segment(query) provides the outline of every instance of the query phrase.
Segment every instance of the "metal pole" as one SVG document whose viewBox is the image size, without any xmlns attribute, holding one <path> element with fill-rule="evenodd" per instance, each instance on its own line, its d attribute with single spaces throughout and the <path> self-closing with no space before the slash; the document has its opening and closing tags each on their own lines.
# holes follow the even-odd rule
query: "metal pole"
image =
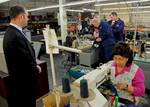
<svg viewBox="0 0 150 107">
<path fill-rule="evenodd" d="M 53 79 L 53 85 L 54 87 L 53 88 L 55 88 L 58 85 L 56 84 L 56 74 L 55 75 L 54 60 L 53 60 L 53 54 L 52 51 L 50 51 L 50 63 L 51 63 L 51 70 L 52 70 L 52 79 Z M 52 50 L 52 49 L 51 49 Z"/>
<path fill-rule="evenodd" d="M 53 85 L 54 86 L 53 89 L 55 90 L 53 90 L 55 94 L 56 103 L 56 107 L 59 107 L 60 100 L 59 91 L 58 93 L 56 87 L 57 89 L 56 85 L 57 87 L 56 80 L 56 76 L 55 72 L 54 63 L 53 56 L 52 49 L 51 47 L 50 56 L 50 61 L 52 73 Z"/>
<path fill-rule="evenodd" d="M 135 51 L 134 53 L 136 39 L 137 26 L 137 17 L 138 7 L 138 3 L 137 5 L 135 17 L 136 21 L 135 19 L 135 27 L 133 40 L 133 57 L 135 53 Z"/>
</svg>

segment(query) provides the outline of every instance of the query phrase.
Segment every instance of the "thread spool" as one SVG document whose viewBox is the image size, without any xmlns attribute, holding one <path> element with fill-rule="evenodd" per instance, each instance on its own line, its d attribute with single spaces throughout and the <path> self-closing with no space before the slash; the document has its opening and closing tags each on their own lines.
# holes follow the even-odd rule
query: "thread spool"
<svg viewBox="0 0 150 107">
<path fill-rule="evenodd" d="M 115 98 L 115 107 L 118 107 L 118 101 L 119 99 L 117 95 Z"/>
<path fill-rule="evenodd" d="M 87 81 L 86 79 L 82 79 L 81 81 L 80 79 L 80 94 L 81 98 L 88 98 L 89 96 L 88 86 Z"/>
<path fill-rule="evenodd" d="M 68 77 L 63 77 L 62 80 L 62 89 L 63 93 L 69 93 L 71 91 L 70 84 Z"/>
</svg>

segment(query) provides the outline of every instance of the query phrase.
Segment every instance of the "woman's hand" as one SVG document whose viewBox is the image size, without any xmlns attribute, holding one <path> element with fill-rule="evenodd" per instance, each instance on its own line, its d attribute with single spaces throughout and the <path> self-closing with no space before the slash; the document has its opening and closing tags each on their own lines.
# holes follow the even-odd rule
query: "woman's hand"
<svg viewBox="0 0 150 107">
<path fill-rule="evenodd" d="M 126 83 L 118 83 L 116 84 L 117 88 L 117 89 L 122 90 L 126 89 L 127 85 Z"/>
<path fill-rule="evenodd" d="M 134 92 L 132 85 L 129 85 L 125 83 L 117 83 L 117 85 L 116 85 L 119 90 L 126 90 L 131 94 L 133 94 L 133 90 Z"/>
<path fill-rule="evenodd" d="M 128 89 L 127 87 L 129 93 L 132 94 L 133 94 L 134 91 L 132 85 L 128 85 Z"/>
</svg>

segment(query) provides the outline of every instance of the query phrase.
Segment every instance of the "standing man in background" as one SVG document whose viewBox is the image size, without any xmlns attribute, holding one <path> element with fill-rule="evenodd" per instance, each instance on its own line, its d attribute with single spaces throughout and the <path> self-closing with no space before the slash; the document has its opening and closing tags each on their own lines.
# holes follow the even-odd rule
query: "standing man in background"
<svg viewBox="0 0 150 107">
<path fill-rule="evenodd" d="M 113 33 L 113 34 L 115 38 L 116 43 L 119 41 L 124 41 L 125 40 L 124 29 L 124 21 L 119 18 L 116 12 L 113 12 L 110 14 L 111 20 L 107 22 L 111 25 Z"/>
<path fill-rule="evenodd" d="M 95 39 L 97 40 L 95 40 L 98 44 L 99 42 L 99 50 L 100 48 L 99 57 L 99 63 L 106 63 L 111 60 L 112 60 L 113 53 L 113 49 L 115 42 L 115 41 L 111 27 L 108 23 L 107 21 L 101 21 L 97 18 L 95 18 L 97 17 L 93 18 L 91 23 L 94 27 L 98 29 L 98 33 L 97 31 L 98 34 Z"/>
<path fill-rule="evenodd" d="M 22 28 L 26 26 L 27 26 L 28 16 L 28 14 L 24 7 L 18 6 L 14 6 L 10 8 L 9 12 L 11 21 L 9 27 L 8 27 L 4 36 L 3 44 L 3 48 L 7 65 L 9 74 L 9 78 L 7 86 L 8 98 L 8 103 L 9 107 L 36 107 L 36 98 L 38 85 L 38 81 L 37 78 L 38 74 L 41 70 L 39 66 L 38 67 L 36 62 L 35 55 L 35 54 L 30 42 L 29 42 L 25 36 L 27 36 L 23 33 Z"/>
</svg>

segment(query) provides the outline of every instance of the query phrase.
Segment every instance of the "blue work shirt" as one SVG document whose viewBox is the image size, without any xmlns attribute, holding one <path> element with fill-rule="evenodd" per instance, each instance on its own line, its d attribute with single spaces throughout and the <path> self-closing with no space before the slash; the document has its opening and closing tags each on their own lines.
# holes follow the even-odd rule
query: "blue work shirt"
<svg viewBox="0 0 150 107">
<path fill-rule="evenodd" d="M 114 38 L 111 26 L 107 23 L 109 22 L 103 21 L 101 21 L 99 28 L 99 35 L 101 39 L 99 49 L 100 47 L 100 61 L 101 63 L 105 63 L 111 60 L 112 60 L 113 51 L 113 47 L 115 43 L 115 38 Z"/>
<path fill-rule="evenodd" d="M 115 38 L 116 43 L 119 41 L 124 41 L 124 21 L 120 19 L 119 18 L 116 22 L 115 20 L 115 23 L 112 27 L 113 34 Z M 112 21 L 113 20 L 109 21 L 110 26 L 112 22 Z"/>
<path fill-rule="evenodd" d="M 101 23 L 99 27 L 99 31 L 100 29 L 99 34 L 100 38 L 102 39 L 101 43 L 104 47 L 107 46 L 114 44 L 115 44 L 115 39 L 113 34 L 112 29 L 108 22 L 106 21 L 101 21 Z"/>
</svg>

